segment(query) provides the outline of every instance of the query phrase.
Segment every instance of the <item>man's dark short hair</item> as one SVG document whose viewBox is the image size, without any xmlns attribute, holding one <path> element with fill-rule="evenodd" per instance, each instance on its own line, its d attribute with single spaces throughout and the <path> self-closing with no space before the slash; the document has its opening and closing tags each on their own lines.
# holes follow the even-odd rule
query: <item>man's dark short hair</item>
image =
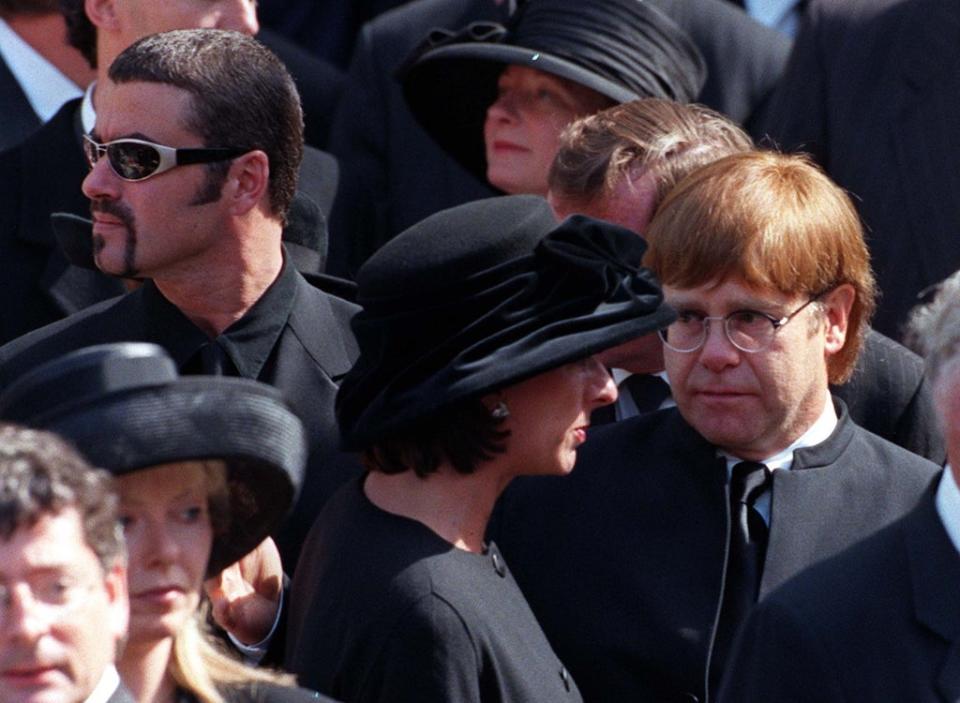
<svg viewBox="0 0 960 703">
<path fill-rule="evenodd" d="M 85 57 L 92 68 L 97 68 L 96 46 L 97 38 L 97 30 L 86 14 L 84 0 L 59 0 L 59 8 L 64 17 L 67 28 L 67 37 L 68 43 L 79 51 Z"/>
<path fill-rule="evenodd" d="M 118 502 L 112 477 L 107 472 L 93 468 L 69 445 L 52 433 L 0 423 L 0 540 L 9 540 L 20 529 L 33 527 L 43 516 L 57 514 L 68 508 L 75 508 L 80 515 L 85 540 L 106 571 L 124 556 L 124 544 L 118 518 Z"/>
<path fill-rule="evenodd" d="M 149 82 L 173 85 L 192 94 L 192 109 L 183 127 L 201 136 L 208 147 L 232 147 L 264 151 L 268 157 L 270 171 L 269 194 L 271 212 L 283 221 L 296 189 L 298 172 L 303 152 L 303 119 L 299 96 L 294 81 L 281 61 L 269 50 L 253 38 L 232 30 L 188 29 L 161 33 L 142 38 L 123 51 L 109 68 L 109 79 L 116 83 Z M 199 198 L 200 202 L 217 200 L 230 164 L 229 160 L 208 165 L 210 177 Z"/>
<path fill-rule="evenodd" d="M 500 428 L 505 420 L 493 416 L 488 408 L 477 398 L 448 407 L 436 415 L 424 419 L 400 433 L 383 439 L 364 451 L 364 459 L 368 469 L 394 475 L 412 469 L 421 479 L 436 471 L 442 462 L 449 462 L 456 471 L 462 474 L 472 474 L 482 463 L 505 451 L 509 432 Z"/>
</svg>

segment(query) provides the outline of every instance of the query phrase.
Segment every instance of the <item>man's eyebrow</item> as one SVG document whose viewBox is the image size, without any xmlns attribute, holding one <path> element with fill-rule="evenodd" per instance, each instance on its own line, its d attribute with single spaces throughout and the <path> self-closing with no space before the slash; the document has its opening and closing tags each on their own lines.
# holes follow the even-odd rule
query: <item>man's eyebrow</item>
<svg viewBox="0 0 960 703">
<path fill-rule="evenodd" d="M 152 137 L 140 132 L 133 132 L 124 134 L 117 136 L 110 140 L 104 142 L 95 128 L 88 135 L 95 141 L 99 143 L 108 143 L 114 141 L 126 139 L 137 139 L 153 143 L 157 143 Z"/>
</svg>

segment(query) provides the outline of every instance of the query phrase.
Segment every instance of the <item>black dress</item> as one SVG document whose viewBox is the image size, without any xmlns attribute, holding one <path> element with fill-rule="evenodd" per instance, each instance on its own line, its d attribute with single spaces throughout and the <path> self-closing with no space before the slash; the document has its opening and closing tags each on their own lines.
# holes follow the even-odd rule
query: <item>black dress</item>
<svg viewBox="0 0 960 703">
<path fill-rule="evenodd" d="M 390 514 L 374 506 L 363 493 L 361 479 L 343 486 L 320 515 L 305 544 L 292 587 L 286 668 L 298 675 L 303 684 L 345 701 L 429 701 L 555 703 L 559 701 L 582 701 L 578 689 L 549 644 L 494 544 L 481 555 L 457 549 L 418 521 Z"/>
</svg>

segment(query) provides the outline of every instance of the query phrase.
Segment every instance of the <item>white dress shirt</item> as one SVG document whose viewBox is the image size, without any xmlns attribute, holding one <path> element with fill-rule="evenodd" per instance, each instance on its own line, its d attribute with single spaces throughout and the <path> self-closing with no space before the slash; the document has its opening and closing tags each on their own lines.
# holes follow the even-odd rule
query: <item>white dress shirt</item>
<svg viewBox="0 0 960 703">
<path fill-rule="evenodd" d="M 745 0 L 744 5 L 748 14 L 762 24 L 777 30 L 786 35 L 792 37 L 796 35 L 801 19 L 801 13 L 798 7 L 798 0 Z"/>
<path fill-rule="evenodd" d="M 948 535 L 955 548 L 960 552 L 960 489 L 957 484 L 949 463 L 948 463 L 939 484 L 935 500 L 936 508 L 941 520 Z"/>
</svg>

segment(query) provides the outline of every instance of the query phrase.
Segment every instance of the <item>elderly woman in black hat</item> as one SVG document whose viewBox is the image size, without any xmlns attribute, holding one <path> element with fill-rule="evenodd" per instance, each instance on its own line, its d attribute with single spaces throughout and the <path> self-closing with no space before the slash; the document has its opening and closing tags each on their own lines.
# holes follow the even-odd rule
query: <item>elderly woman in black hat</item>
<svg viewBox="0 0 960 703">
<path fill-rule="evenodd" d="M 416 118 L 443 148 L 474 174 L 504 192 L 547 195 L 547 173 L 556 153 L 561 129 L 576 119 L 616 104 L 651 96 L 688 103 L 696 98 L 707 76 L 704 61 L 690 37 L 659 10 L 640 0 L 529 0 L 516 11 L 506 27 L 492 23 L 475 23 L 456 33 L 435 30 L 401 72 L 405 95 Z"/>
<path fill-rule="evenodd" d="M 128 555 L 128 589 L 132 606 L 128 638 L 116 664 L 122 679 L 140 703 L 223 703 L 316 701 L 316 694 L 292 686 L 292 678 L 248 667 L 221 652 L 204 631 L 200 608 L 205 578 L 221 572 L 260 544 L 283 519 L 301 482 L 306 453 L 303 425 L 274 388 L 247 379 L 214 377 L 178 377 L 174 363 L 161 348 L 151 344 L 129 343 L 86 348 L 42 365 L 10 386 L 0 398 L 0 418 L 55 432 L 70 441 L 92 463 L 116 475 Z"/>
<path fill-rule="evenodd" d="M 304 547 L 291 590 L 287 665 L 307 685 L 346 701 L 578 701 L 578 691 L 542 633 L 495 545 L 484 543 L 485 528 L 497 497 L 515 475 L 558 475 L 571 471 L 594 409 L 616 399 L 616 389 L 606 369 L 594 357 L 597 352 L 670 323 L 673 317 L 652 274 L 638 266 L 646 245 L 626 229 L 578 216 L 558 226 L 546 201 L 536 196 L 512 196 L 474 202 L 433 215 L 386 244 L 362 267 L 357 281 L 363 310 L 352 322 L 362 353 L 338 393 L 337 412 L 344 443 L 363 452 L 368 474 L 340 489 L 321 514 Z"/>
</svg>

